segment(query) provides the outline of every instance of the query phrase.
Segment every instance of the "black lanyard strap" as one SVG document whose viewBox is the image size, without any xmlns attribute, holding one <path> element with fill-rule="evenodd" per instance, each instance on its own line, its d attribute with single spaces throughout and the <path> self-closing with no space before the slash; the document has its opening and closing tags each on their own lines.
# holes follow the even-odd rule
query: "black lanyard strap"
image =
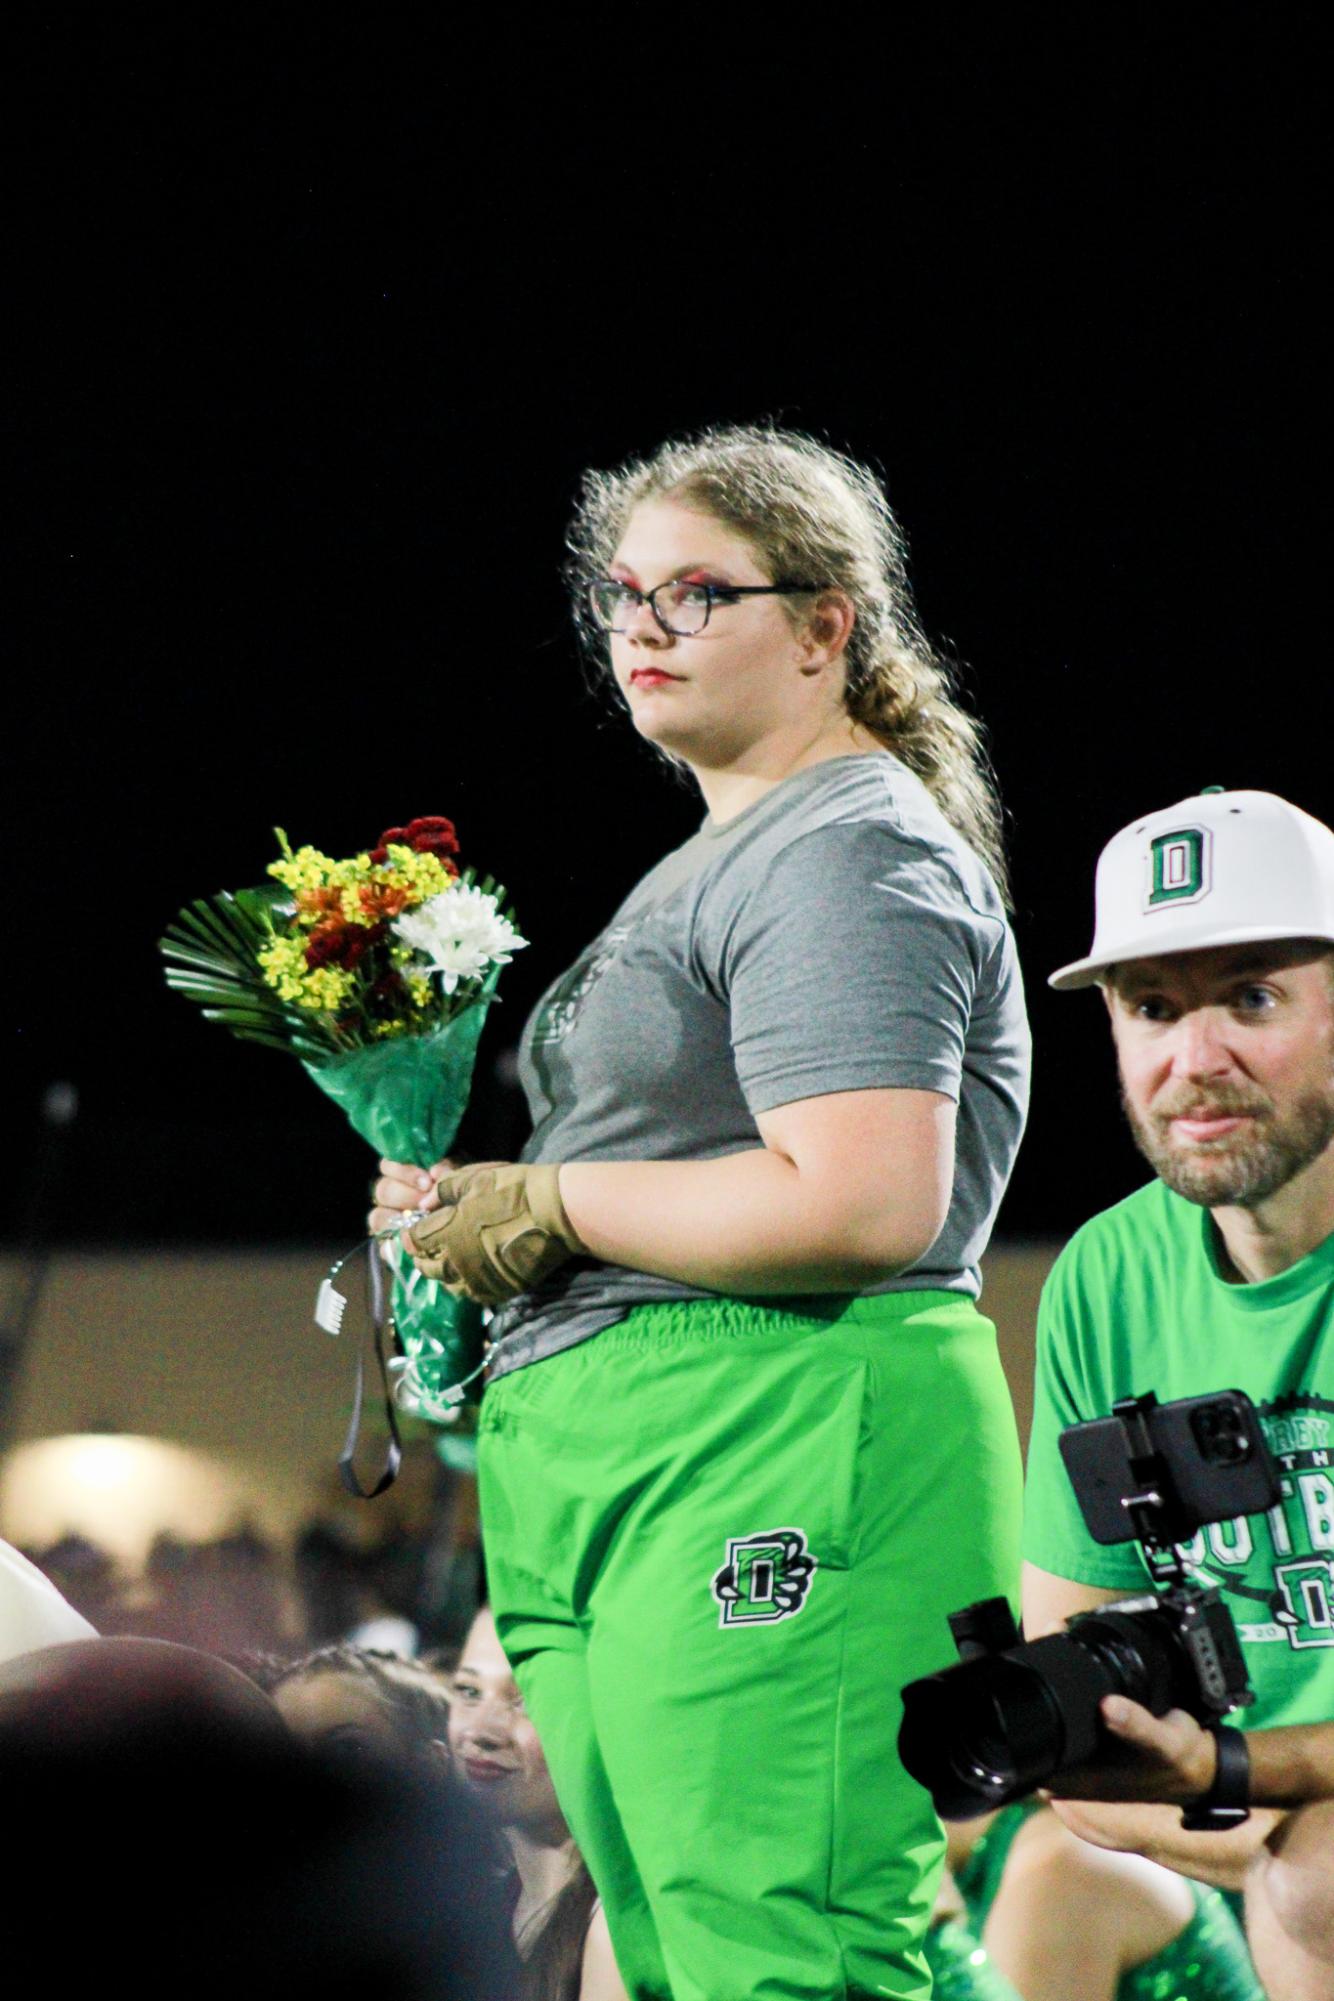
<svg viewBox="0 0 1334 2001">
<path fill-rule="evenodd" d="M 370 1328 L 363 1333 L 355 1359 L 353 1406 L 348 1430 L 338 1462 L 339 1477 L 345 1489 L 356 1498 L 367 1500 L 376 1498 L 394 1483 L 402 1463 L 402 1442 L 392 1395 L 385 1346 L 386 1337 L 397 1348 L 397 1333 L 388 1310 L 385 1271 L 377 1238 L 367 1240 Z M 384 1462 L 375 1484 L 368 1488 L 361 1484 L 355 1465 L 363 1413 L 366 1372 L 366 1348 L 368 1340 L 372 1346 L 384 1395 L 385 1413 L 390 1436 Z"/>
</svg>

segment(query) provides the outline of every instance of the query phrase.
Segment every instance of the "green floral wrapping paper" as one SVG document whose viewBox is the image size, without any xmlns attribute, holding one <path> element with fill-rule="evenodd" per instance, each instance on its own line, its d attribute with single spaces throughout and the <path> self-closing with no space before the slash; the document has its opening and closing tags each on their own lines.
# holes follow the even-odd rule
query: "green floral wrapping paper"
<svg viewBox="0 0 1334 2001">
<path fill-rule="evenodd" d="M 454 1141 L 469 1097 L 479 1038 L 500 969 L 490 974 L 482 996 L 462 1014 L 432 1034 L 393 1040 L 304 1068 L 318 1088 L 336 1103 L 355 1131 L 382 1157 L 427 1167 L 445 1156 Z M 460 1406 L 443 1395 L 480 1365 L 483 1343 L 483 1310 L 469 1300 L 456 1298 L 436 1281 L 423 1278 L 400 1241 L 390 1241 L 393 1266 L 392 1313 L 407 1365 L 400 1373 L 398 1400 L 405 1411 L 451 1425 L 458 1421 Z"/>
</svg>

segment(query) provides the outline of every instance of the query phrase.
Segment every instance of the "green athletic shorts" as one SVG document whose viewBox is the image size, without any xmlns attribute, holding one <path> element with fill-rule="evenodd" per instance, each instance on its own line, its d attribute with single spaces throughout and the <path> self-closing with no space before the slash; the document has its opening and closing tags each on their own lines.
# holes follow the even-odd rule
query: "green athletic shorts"
<svg viewBox="0 0 1334 2001">
<path fill-rule="evenodd" d="M 498 1628 L 545 1748 L 559 1797 L 605 1903 L 621 1973 L 637 2001 L 760 2001 L 760 1997 L 926 2001 L 931 1985 L 921 1948 L 944 1846 L 928 1797 L 901 1769 L 896 1750 L 902 1684 L 955 1658 L 945 1616 L 984 1595 L 1017 1595 L 1022 1477 L 1014 1421 L 991 1324 L 961 1295 L 923 1290 L 794 1309 L 718 1299 L 639 1308 L 589 1341 L 496 1380 L 481 1405 L 480 1477 L 487 1571 Z"/>
</svg>

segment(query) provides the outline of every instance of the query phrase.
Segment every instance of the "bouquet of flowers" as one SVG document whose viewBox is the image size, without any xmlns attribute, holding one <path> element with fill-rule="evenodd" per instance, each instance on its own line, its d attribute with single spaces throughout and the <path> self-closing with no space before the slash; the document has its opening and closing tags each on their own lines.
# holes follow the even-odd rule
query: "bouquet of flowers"
<svg viewBox="0 0 1334 2001">
<path fill-rule="evenodd" d="M 275 883 L 198 900 L 180 912 L 160 942 L 170 984 L 239 1038 L 291 1052 L 379 1155 L 424 1166 L 445 1156 L 453 1141 L 468 1098 L 480 1030 L 501 969 L 526 942 L 505 911 L 505 891 L 457 865 L 458 841 L 451 821 L 432 815 L 387 830 L 374 848 L 338 861 L 307 845 L 293 851 L 283 830 L 276 830 L 281 853 L 266 871 Z M 448 1422 L 458 1415 L 458 1400 L 445 1394 L 474 1360 L 481 1343 L 479 1310 L 421 1276 L 394 1237 L 393 1317 L 404 1357 L 397 1399 L 408 1409 Z"/>
</svg>

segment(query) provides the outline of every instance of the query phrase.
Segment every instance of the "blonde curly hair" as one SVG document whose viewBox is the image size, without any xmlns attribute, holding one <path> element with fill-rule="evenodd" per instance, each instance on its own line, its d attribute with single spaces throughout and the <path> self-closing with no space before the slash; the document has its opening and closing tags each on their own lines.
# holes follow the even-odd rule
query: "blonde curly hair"
<svg viewBox="0 0 1334 2001">
<path fill-rule="evenodd" d="M 670 499 L 709 515 L 745 537 L 770 576 L 817 580 L 847 595 L 856 615 L 846 651 L 845 704 L 848 714 L 922 779 L 946 819 L 985 862 L 1003 894 L 1008 894 L 1001 810 L 980 727 L 958 702 L 951 666 L 929 643 L 918 620 L 907 576 L 906 542 L 880 484 L 868 467 L 804 434 L 766 425 L 708 428 L 611 471 L 589 470 L 583 478 L 568 538 L 567 577 L 579 603 L 587 580 L 605 574 L 633 510 L 644 501 Z M 607 671 L 605 636 L 581 618 L 581 633 L 600 670 Z M 784 604 L 790 618 L 809 615 L 809 601 Z"/>
</svg>

